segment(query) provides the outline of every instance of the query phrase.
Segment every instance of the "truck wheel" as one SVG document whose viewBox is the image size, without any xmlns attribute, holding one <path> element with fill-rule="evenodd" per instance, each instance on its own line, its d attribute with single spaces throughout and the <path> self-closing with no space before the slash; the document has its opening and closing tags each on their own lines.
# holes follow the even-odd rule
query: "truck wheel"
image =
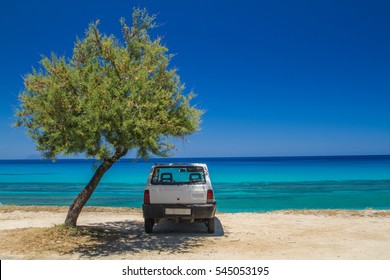
<svg viewBox="0 0 390 280">
<path fill-rule="evenodd" d="M 215 218 L 210 218 L 207 223 L 208 233 L 214 233 L 215 231 Z"/>
<path fill-rule="evenodd" d="M 153 232 L 154 220 L 155 219 L 148 218 L 144 220 L 145 232 L 147 233 L 151 233 Z"/>
</svg>

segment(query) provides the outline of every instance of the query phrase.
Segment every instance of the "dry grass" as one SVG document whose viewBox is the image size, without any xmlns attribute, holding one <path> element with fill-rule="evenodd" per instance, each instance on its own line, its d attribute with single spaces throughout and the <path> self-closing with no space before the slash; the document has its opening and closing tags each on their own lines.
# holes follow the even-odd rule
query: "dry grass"
<svg viewBox="0 0 390 280">
<path fill-rule="evenodd" d="M 29 258 L 38 258 L 49 253 L 53 253 L 61 255 L 66 255 L 78 252 L 85 246 L 98 246 L 102 241 L 107 239 L 112 231 L 107 233 L 107 229 L 96 227 L 86 227 L 68 228 L 63 225 L 58 225 L 48 228 L 23 228 L 0 231 L 0 252 L 3 254 L 11 253 L 11 255 L 23 255 Z M 6 206 L 2 205 L 0 208 L 0 213 L 7 214 L 15 212 L 35 212 L 62 213 L 66 214 L 68 207 L 48 206 Z M 83 213 L 93 213 L 99 215 L 99 213 L 116 213 L 141 212 L 140 209 L 108 207 L 83 207 Z"/>
<path fill-rule="evenodd" d="M 32 259 L 80 259 L 103 258 L 119 258 L 125 254 L 133 255 L 142 252 L 146 252 L 158 254 L 162 252 L 169 254 L 187 253 L 202 245 L 205 235 L 204 231 L 206 228 L 202 227 L 202 233 L 172 234 L 145 234 L 143 227 L 143 223 L 138 221 L 118 221 L 116 222 L 108 222 L 101 224 L 86 225 L 75 228 L 68 228 L 63 225 L 59 225 L 49 228 L 26 228 L 0 231 L 0 255 L 5 259 L 11 258 Z"/>
<path fill-rule="evenodd" d="M 84 228 L 68 228 L 63 225 L 57 225 L 50 228 L 29 228 L 10 230 L 5 230 L 0 232 L 0 248 L 2 252 L 11 252 L 22 255 L 34 253 L 34 255 L 39 255 L 43 253 L 50 252 L 61 254 L 69 254 L 75 252 L 80 246 L 87 245 L 92 245 L 97 243 L 97 237 L 99 233 L 95 231 L 91 231 Z"/>
</svg>

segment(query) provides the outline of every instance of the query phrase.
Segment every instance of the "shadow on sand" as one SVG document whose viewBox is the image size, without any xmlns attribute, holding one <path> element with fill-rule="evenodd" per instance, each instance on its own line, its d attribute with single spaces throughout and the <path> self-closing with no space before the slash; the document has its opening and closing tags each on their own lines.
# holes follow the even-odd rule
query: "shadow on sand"
<svg viewBox="0 0 390 280">
<path fill-rule="evenodd" d="M 92 244 L 82 245 L 74 251 L 79 253 L 82 258 L 102 257 L 123 254 L 124 253 L 134 254 L 142 251 L 155 251 L 167 253 L 184 253 L 189 252 L 195 247 L 200 247 L 207 238 L 214 237 L 224 236 L 223 226 L 218 218 L 216 218 L 215 225 L 215 233 L 211 234 L 207 232 L 207 228 L 204 223 L 196 222 L 192 224 L 187 224 L 165 223 L 155 225 L 152 234 L 146 234 L 144 230 L 144 226 L 143 222 L 133 221 L 128 221 L 112 222 L 96 224 L 80 227 L 91 233 L 91 235 L 97 244 Z"/>
</svg>

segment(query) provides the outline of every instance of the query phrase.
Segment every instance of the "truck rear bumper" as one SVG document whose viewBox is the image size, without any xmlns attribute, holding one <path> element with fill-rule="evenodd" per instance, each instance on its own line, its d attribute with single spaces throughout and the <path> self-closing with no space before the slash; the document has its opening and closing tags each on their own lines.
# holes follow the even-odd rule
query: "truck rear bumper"
<svg viewBox="0 0 390 280">
<path fill-rule="evenodd" d="M 213 218 L 215 215 L 216 207 L 216 203 L 211 203 L 209 204 L 143 204 L 143 217 L 146 219 L 151 218 L 155 219 L 170 218 L 178 218 L 199 220 Z"/>
</svg>

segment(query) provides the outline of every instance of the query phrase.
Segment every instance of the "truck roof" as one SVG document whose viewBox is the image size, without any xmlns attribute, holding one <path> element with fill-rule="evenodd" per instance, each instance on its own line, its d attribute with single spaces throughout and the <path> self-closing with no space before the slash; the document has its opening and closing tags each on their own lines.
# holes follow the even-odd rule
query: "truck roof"
<svg viewBox="0 0 390 280">
<path fill-rule="evenodd" d="M 166 166 L 206 166 L 206 164 L 204 163 L 156 163 L 153 165 L 157 167 Z"/>
</svg>

